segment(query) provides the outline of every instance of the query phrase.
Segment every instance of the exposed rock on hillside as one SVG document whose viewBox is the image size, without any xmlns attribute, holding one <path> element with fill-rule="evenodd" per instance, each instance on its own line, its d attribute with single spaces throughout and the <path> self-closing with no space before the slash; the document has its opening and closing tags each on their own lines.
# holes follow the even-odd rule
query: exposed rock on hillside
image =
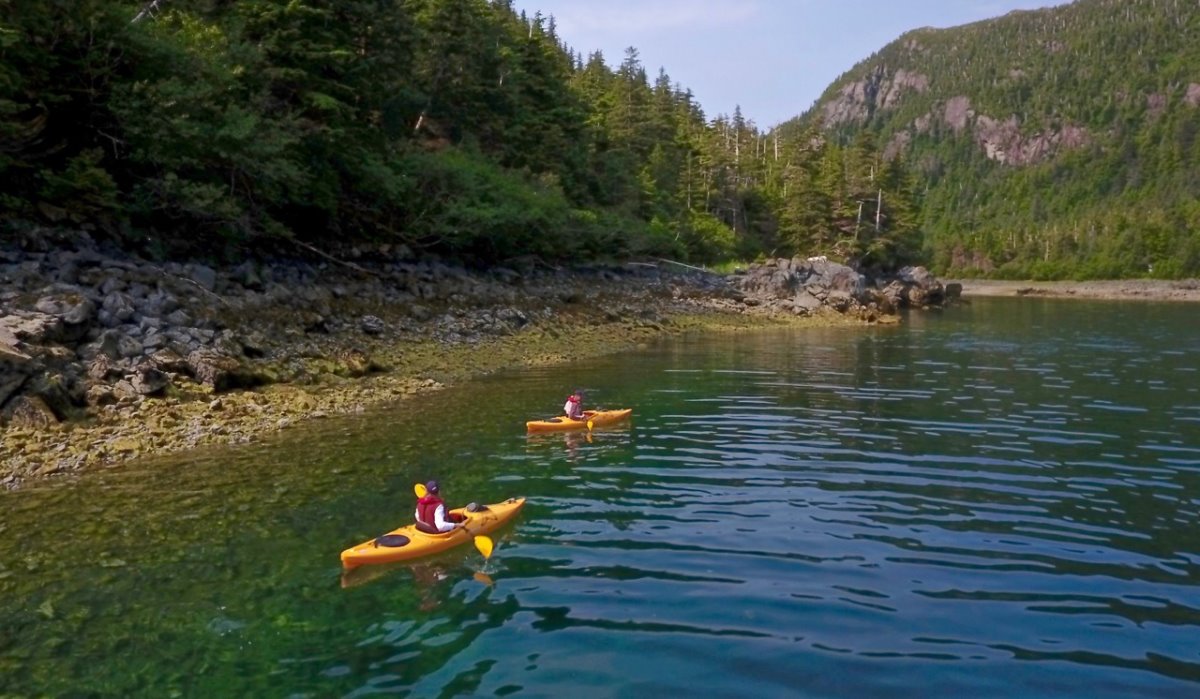
<svg viewBox="0 0 1200 699">
<path fill-rule="evenodd" d="M 878 65 L 867 77 L 844 86 L 836 98 L 828 101 L 822 108 L 825 123 L 831 127 L 847 122 L 862 123 L 878 110 L 894 108 L 899 104 L 904 93 L 908 91 L 923 93 L 929 89 L 929 78 L 922 74 L 901 69 L 890 71 L 886 65 Z"/>
</svg>

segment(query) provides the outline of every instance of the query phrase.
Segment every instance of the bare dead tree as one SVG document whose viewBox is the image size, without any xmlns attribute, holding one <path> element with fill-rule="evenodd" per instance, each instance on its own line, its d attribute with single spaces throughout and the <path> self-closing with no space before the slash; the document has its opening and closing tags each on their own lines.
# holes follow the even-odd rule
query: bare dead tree
<svg viewBox="0 0 1200 699">
<path fill-rule="evenodd" d="M 156 12 L 160 9 L 160 5 L 166 2 L 168 0 L 152 0 L 144 6 L 131 21 L 131 24 L 136 23 L 147 17 L 153 17 Z"/>
</svg>

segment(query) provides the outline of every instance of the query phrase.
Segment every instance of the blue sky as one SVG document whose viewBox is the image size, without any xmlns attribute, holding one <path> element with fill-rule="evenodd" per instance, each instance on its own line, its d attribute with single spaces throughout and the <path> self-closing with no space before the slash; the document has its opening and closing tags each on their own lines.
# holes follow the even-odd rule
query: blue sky
<svg viewBox="0 0 1200 699">
<path fill-rule="evenodd" d="M 514 5 L 532 15 L 536 11 L 555 16 L 560 36 L 579 52 L 601 50 L 610 66 L 621 63 L 626 46 L 636 47 L 652 80 L 663 66 L 673 81 L 691 89 L 709 117 L 730 112 L 740 103 L 744 115 L 764 129 L 805 111 L 829 84 L 841 74 L 906 31 L 923 26 L 948 27 L 999 16 L 1010 11 L 1065 4 L 1052 0 L 723 0 L 516 0 Z"/>
</svg>

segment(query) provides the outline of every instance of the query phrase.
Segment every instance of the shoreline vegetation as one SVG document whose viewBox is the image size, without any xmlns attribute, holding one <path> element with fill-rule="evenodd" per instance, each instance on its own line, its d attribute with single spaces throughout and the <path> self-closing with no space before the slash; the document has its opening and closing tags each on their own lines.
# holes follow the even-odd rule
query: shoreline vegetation
<svg viewBox="0 0 1200 699">
<path fill-rule="evenodd" d="M 1195 279 L 1179 280 L 1161 280 L 1139 279 L 1079 281 L 1022 281 L 962 279 L 944 282 L 961 284 L 963 297 L 1027 297 L 1070 298 L 1100 300 L 1174 301 L 1195 302 L 1200 301 L 1200 280 Z"/>
</svg>

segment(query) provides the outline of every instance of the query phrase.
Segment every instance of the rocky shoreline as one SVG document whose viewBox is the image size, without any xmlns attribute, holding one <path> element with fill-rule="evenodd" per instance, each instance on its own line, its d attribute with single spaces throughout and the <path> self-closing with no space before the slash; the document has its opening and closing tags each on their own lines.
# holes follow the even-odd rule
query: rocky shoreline
<svg viewBox="0 0 1200 699">
<path fill-rule="evenodd" d="M 530 259 L 476 272 L 400 248 L 343 251 L 339 256 L 249 261 L 225 270 L 194 262 L 154 262 L 103 247 L 81 233 L 54 241 L 0 249 L 0 487 L 17 488 L 23 481 L 207 445 L 244 443 L 312 419 L 361 411 L 372 405 L 401 399 L 503 368 L 568 361 L 621 350 L 663 335 L 691 330 L 809 324 L 894 322 L 898 308 L 939 304 L 947 291 L 922 269 L 908 270 L 896 279 L 871 282 L 849 268 L 821 259 L 775 260 L 727 277 L 664 261 L 557 268 Z"/>
</svg>

